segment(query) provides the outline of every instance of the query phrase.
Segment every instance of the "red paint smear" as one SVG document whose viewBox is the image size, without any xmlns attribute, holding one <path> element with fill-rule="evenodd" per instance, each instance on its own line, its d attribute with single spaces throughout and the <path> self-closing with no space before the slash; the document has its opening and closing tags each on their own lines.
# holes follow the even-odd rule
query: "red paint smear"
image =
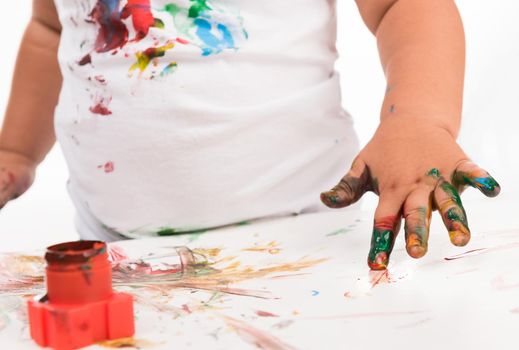
<svg viewBox="0 0 519 350">
<path fill-rule="evenodd" d="M 390 281 L 389 274 L 387 270 L 382 270 L 384 271 L 370 271 L 371 280 L 372 286 L 372 288 L 380 284 L 389 283 Z"/>
<path fill-rule="evenodd" d="M 376 229 L 385 230 L 391 230 L 391 231 L 395 230 L 395 227 L 400 219 L 400 216 L 387 216 L 376 220 L 375 221 L 374 225 Z"/>
<path fill-rule="evenodd" d="M 182 306 L 182 310 L 189 314 L 193 313 L 192 312 L 189 308 L 189 306 L 187 304 L 183 304 Z"/>
<path fill-rule="evenodd" d="M 111 115 L 112 113 L 107 107 L 102 104 L 102 102 L 100 102 L 95 105 L 89 108 L 90 111 L 95 114 L 104 115 Z"/>
<path fill-rule="evenodd" d="M 454 260 L 466 257 L 472 255 L 477 255 L 477 254 L 487 250 L 487 248 L 478 248 L 480 249 L 476 249 L 472 250 L 459 254 L 443 258 L 448 261 L 453 260 Z"/>
<path fill-rule="evenodd" d="M 106 80 L 102 75 L 98 75 L 94 77 L 95 79 L 95 80 L 104 85 L 106 84 Z"/>
<path fill-rule="evenodd" d="M 515 284 L 507 284 L 502 276 L 499 276 L 495 278 L 491 283 L 494 289 L 501 290 L 517 288 L 519 287 L 519 283 Z"/>
<path fill-rule="evenodd" d="M 107 4 L 102 0 L 98 0 L 90 15 L 92 20 L 100 25 L 95 44 L 95 49 L 97 53 L 107 52 L 124 46 L 128 40 L 128 30 L 122 21 L 119 9 L 120 0 L 116 1 L 114 9 L 110 10 Z"/>
<path fill-rule="evenodd" d="M 91 64 L 92 60 L 91 62 L 91 55 L 89 54 L 85 55 L 78 63 L 78 65 L 83 66 L 87 64 Z"/>
<path fill-rule="evenodd" d="M 131 16 L 132 18 L 132 23 L 135 30 L 136 34 L 134 41 L 138 41 L 145 37 L 148 33 L 150 28 L 154 26 L 155 20 L 152 14 L 149 0 L 129 0 L 125 6 L 122 11 L 121 16 L 124 20 L 125 19 Z"/>
<path fill-rule="evenodd" d="M 111 97 L 106 97 L 108 98 L 102 97 L 96 97 L 96 104 L 88 109 L 94 114 L 105 115 L 110 115 L 113 113 L 109 110 L 108 105 L 111 101 Z"/>
<path fill-rule="evenodd" d="M 108 259 L 113 263 L 121 261 L 129 259 L 128 258 L 128 257 L 122 248 L 114 244 L 110 244 L 109 246 L 108 244 Z"/>
<path fill-rule="evenodd" d="M 103 168 L 105 173 L 110 173 L 114 171 L 114 163 L 110 161 L 103 165 L 99 165 L 98 167 L 99 169 Z"/>
<path fill-rule="evenodd" d="M 279 317 L 278 315 L 265 311 L 258 310 L 257 312 L 256 310 L 256 314 L 261 317 Z"/>
<path fill-rule="evenodd" d="M 182 44 L 189 44 L 189 41 L 178 37 L 177 36 L 176 41 Z"/>
</svg>

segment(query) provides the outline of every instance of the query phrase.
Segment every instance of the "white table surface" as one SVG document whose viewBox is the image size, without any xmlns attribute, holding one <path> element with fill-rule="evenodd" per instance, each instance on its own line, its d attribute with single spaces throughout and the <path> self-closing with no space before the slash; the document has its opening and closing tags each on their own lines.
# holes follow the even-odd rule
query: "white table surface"
<svg viewBox="0 0 519 350">
<path fill-rule="evenodd" d="M 133 341 L 138 348 L 147 349 L 245 349 L 249 348 L 284 349 L 506 349 L 516 347 L 519 324 L 519 274 L 515 268 L 519 253 L 519 229 L 512 199 L 472 201 L 467 207 L 473 237 L 468 246 L 461 248 L 452 246 L 438 216 L 434 214 L 429 251 L 424 259 L 414 260 L 406 255 L 402 233 L 398 238 L 388 272 L 370 272 L 366 264 L 371 231 L 371 215 L 360 211 L 335 212 L 306 215 L 256 223 L 201 234 L 120 242 L 116 245 L 131 258 L 142 258 L 151 253 L 170 256 L 166 262 L 174 261 L 177 247 L 187 247 L 209 262 L 210 272 L 198 275 L 186 275 L 165 283 L 143 286 L 121 286 L 117 288 L 134 294 L 136 302 L 136 333 Z M 41 286 L 37 284 L 16 293 L 9 287 L 11 280 L 5 275 L 10 273 L 41 276 L 41 262 L 23 259 L 23 254 L 5 254 L 0 256 L 2 267 L 0 281 L 0 343 L 2 349 L 38 349 L 28 337 L 24 294 L 36 293 Z M 92 349 L 105 348 L 95 344 Z"/>
</svg>

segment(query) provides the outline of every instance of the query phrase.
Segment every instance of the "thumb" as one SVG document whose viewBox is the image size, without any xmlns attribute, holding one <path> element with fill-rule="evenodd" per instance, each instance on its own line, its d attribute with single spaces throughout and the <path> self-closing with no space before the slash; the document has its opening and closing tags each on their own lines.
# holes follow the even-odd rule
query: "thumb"
<svg viewBox="0 0 519 350">
<path fill-rule="evenodd" d="M 358 201 L 363 196 L 366 191 L 370 190 L 370 177 L 369 170 L 365 163 L 357 158 L 354 161 L 350 170 L 335 187 L 329 191 L 321 193 L 321 201 L 327 206 L 331 208 L 340 208 L 348 206 Z"/>
</svg>

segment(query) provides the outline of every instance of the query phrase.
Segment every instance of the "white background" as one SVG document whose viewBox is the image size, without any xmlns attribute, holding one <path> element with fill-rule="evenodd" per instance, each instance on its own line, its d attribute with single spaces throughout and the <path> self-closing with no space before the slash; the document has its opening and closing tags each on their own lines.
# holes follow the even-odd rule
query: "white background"
<svg viewBox="0 0 519 350">
<path fill-rule="evenodd" d="M 501 183 L 504 197 L 511 196 L 512 188 L 517 188 L 518 164 L 516 152 L 519 148 L 519 13 L 519 2 L 515 0 L 485 1 L 480 0 L 465 0 L 457 2 L 465 24 L 468 51 L 464 117 L 464 123 L 459 141 L 470 156 L 482 166 L 490 170 Z M 59 148 L 55 147 L 40 167 L 36 182 L 26 195 L 6 206 L 0 213 L 0 250 L 37 249 L 52 243 L 77 238 L 73 224 L 73 210 L 65 189 L 67 170 Z M 339 22 L 338 48 L 341 55 L 337 68 L 342 77 L 344 106 L 353 116 L 363 145 L 368 141 L 378 122 L 379 107 L 385 88 L 385 82 L 379 63 L 374 39 L 363 24 L 352 0 L 338 0 Z M 7 4 L 0 13 L 1 53 L 0 60 L 0 119 L 6 106 L 17 49 L 30 14 L 32 3 L 28 0 L 21 0 Z M 375 203 L 373 196 L 365 206 L 371 208 Z M 467 196 L 474 199 L 478 194 L 471 192 Z M 497 203 L 493 210 L 500 211 Z"/>
</svg>

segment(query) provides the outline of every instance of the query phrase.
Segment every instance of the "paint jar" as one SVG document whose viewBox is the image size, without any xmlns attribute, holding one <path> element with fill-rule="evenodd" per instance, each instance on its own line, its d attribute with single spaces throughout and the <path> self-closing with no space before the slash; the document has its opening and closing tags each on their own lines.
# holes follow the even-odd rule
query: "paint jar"
<svg viewBox="0 0 519 350">
<path fill-rule="evenodd" d="M 59 244 L 48 247 L 45 256 L 46 263 L 46 281 L 47 293 L 45 297 L 39 297 L 28 301 L 28 314 L 31 338 L 40 346 L 53 348 L 57 350 L 69 350 L 84 347 L 102 341 L 132 336 L 134 332 L 133 299 L 130 294 L 112 291 L 112 275 L 111 264 L 108 258 L 106 243 L 97 241 L 78 241 Z"/>
<path fill-rule="evenodd" d="M 102 300 L 109 298 L 112 293 L 112 280 L 111 265 L 108 259 L 107 248 L 105 242 L 93 241 L 78 241 L 59 244 L 48 247 L 45 255 L 45 259 L 47 263 L 46 272 L 46 279 L 47 295 L 49 300 L 54 303 L 87 303 Z"/>
</svg>

